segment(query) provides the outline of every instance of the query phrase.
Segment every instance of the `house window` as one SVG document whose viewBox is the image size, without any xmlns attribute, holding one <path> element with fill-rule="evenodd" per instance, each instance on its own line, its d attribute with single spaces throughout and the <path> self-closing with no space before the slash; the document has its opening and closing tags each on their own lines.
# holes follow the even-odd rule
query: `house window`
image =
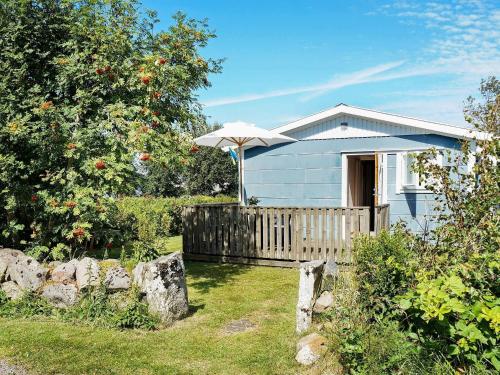
<svg viewBox="0 0 500 375">
<path fill-rule="evenodd" d="M 413 170 L 413 166 L 416 164 L 417 156 L 421 151 L 409 151 L 407 152 L 402 152 L 397 154 L 397 189 L 399 193 L 410 192 L 428 192 L 425 187 L 428 183 L 424 176 Z M 442 155 L 438 153 L 434 162 L 439 165 L 442 165 Z"/>
</svg>

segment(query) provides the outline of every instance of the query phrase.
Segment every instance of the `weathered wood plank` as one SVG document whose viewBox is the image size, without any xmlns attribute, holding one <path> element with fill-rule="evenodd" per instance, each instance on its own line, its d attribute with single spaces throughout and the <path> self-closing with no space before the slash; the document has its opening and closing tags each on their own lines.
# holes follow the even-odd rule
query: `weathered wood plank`
<svg viewBox="0 0 500 375">
<path fill-rule="evenodd" d="M 237 229 L 236 231 L 237 226 L 238 212 L 239 212 L 238 207 L 231 207 L 230 224 L 230 249 L 229 254 L 232 255 L 236 255 L 237 251 L 236 245 L 237 239 Z"/>
<path fill-rule="evenodd" d="M 276 227 L 275 216 L 275 212 L 274 208 L 269 208 L 269 229 L 270 233 L 269 240 L 269 258 L 275 258 L 276 256 L 276 252 L 275 233 Z"/>
<path fill-rule="evenodd" d="M 276 210 L 276 258 L 279 259 L 283 259 L 282 238 L 282 219 L 283 209 L 279 208 L 277 209 Z"/>
<path fill-rule="evenodd" d="M 290 259 L 290 225 L 291 221 L 290 218 L 291 210 L 289 209 L 285 209 L 284 212 L 284 231 L 283 250 L 284 252 L 283 259 Z"/>
<path fill-rule="evenodd" d="M 263 208 L 263 218 L 262 216 L 263 224 L 263 228 L 262 232 L 263 240 L 263 247 L 262 251 L 263 257 L 269 257 L 269 219 L 268 210 L 267 208 Z"/>
<path fill-rule="evenodd" d="M 258 206 L 255 209 L 255 224 L 256 228 L 255 237 L 255 248 L 257 258 L 262 256 L 262 221 L 261 210 Z"/>
<path fill-rule="evenodd" d="M 328 209 L 322 207 L 321 212 L 321 218 L 322 224 L 321 222 L 322 236 L 321 241 L 322 245 L 321 246 L 321 250 L 319 253 L 319 259 L 326 259 L 327 257 L 327 229 L 328 225 L 327 216 Z"/>
<path fill-rule="evenodd" d="M 341 261 L 343 262 L 347 262 L 348 253 L 350 252 L 351 246 L 352 226 L 351 228 L 352 213 L 352 209 L 344 209 L 345 215 L 345 247 L 343 252 L 342 255 Z"/>
<path fill-rule="evenodd" d="M 223 219 L 222 223 L 223 235 L 223 255 L 227 255 L 229 252 L 229 241 L 230 223 L 230 219 L 229 215 L 230 215 L 228 207 L 224 207 L 223 210 Z"/>
<path fill-rule="evenodd" d="M 302 258 L 303 260 L 304 246 L 304 241 L 303 243 L 304 235 L 304 209 L 300 208 L 299 207 L 296 211 L 297 231 L 297 247 L 295 253 L 295 259 L 299 262 Z"/>
<path fill-rule="evenodd" d="M 327 260 L 334 259 L 335 257 L 335 209 L 331 208 L 328 211 L 329 230 L 328 233 L 328 252 L 326 256 Z"/>
<path fill-rule="evenodd" d="M 314 208 L 314 236 L 313 240 L 314 246 L 314 250 L 312 255 L 312 259 L 316 260 L 319 259 L 320 243 L 320 221 L 319 210 L 318 208 Z"/>
<path fill-rule="evenodd" d="M 306 249 L 301 260 L 311 260 L 311 247 L 312 243 L 311 238 L 311 209 L 307 208 L 306 210 L 305 208 L 306 222 L 306 230 L 304 242 Z"/>
</svg>

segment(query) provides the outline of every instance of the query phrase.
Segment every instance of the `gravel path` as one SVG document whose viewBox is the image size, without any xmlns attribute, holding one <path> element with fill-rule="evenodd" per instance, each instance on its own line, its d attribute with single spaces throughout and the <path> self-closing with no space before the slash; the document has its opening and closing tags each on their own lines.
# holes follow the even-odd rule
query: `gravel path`
<svg viewBox="0 0 500 375">
<path fill-rule="evenodd" d="M 30 374 L 27 370 L 20 366 L 14 365 L 12 365 L 5 361 L 0 359 L 0 375 L 30 375 Z"/>
</svg>

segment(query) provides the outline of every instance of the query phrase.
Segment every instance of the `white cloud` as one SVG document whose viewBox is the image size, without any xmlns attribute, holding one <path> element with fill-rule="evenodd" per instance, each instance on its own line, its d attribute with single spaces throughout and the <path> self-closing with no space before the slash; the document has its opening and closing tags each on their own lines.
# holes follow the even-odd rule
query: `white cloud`
<svg viewBox="0 0 500 375">
<path fill-rule="evenodd" d="M 414 21 L 418 28 L 419 23 L 431 31 L 433 36 L 427 46 L 422 52 L 421 64 L 439 67 L 444 73 L 459 74 L 469 74 L 480 78 L 481 76 L 500 73 L 500 46 L 499 42 L 500 34 L 500 12 L 497 5 L 492 1 L 486 0 L 456 0 L 448 3 L 419 1 L 405 2 L 406 6 L 402 8 L 400 4 L 389 4 L 381 7 L 380 12 L 386 15 L 397 17 L 403 22 Z"/>
<path fill-rule="evenodd" d="M 270 98 L 299 94 L 315 92 L 322 93 L 344 87 L 372 81 L 377 81 L 381 79 L 377 75 L 386 71 L 393 69 L 402 65 L 405 61 L 396 61 L 372 67 L 339 77 L 325 83 L 313 85 L 271 91 L 262 93 L 248 94 L 205 101 L 203 104 L 206 107 L 211 107 L 252 101 Z"/>
</svg>

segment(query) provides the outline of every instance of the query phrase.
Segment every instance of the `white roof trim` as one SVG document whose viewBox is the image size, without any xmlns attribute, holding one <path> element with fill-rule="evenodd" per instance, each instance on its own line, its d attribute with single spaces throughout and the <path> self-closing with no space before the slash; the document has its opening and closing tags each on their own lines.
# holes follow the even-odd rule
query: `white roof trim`
<svg viewBox="0 0 500 375">
<path fill-rule="evenodd" d="M 437 134 L 464 139 L 469 139 L 475 136 L 481 136 L 478 132 L 465 128 L 417 119 L 398 115 L 350 106 L 344 104 L 340 104 L 335 107 L 327 110 L 301 119 L 273 129 L 272 130 L 279 133 L 287 133 L 293 130 L 296 130 L 329 118 L 339 115 L 350 115 L 378 121 L 401 125 L 429 131 L 429 133 Z"/>
</svg>

